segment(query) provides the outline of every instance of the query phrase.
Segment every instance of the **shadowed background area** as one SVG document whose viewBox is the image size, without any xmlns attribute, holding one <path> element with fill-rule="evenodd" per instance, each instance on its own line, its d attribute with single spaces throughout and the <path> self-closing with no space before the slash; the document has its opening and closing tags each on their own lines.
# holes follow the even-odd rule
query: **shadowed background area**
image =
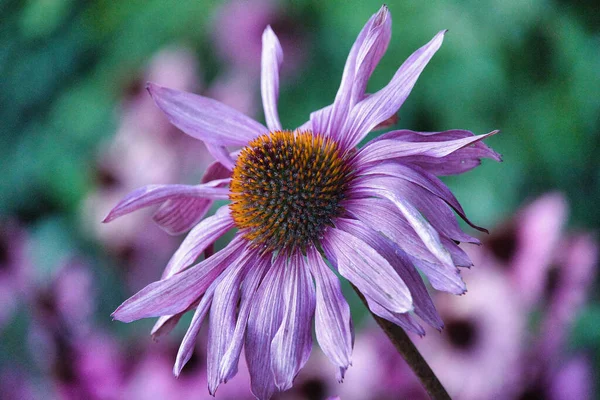
<svg viewBox="0 0 600 400">
<path fill-rule="evenodd" d="M 0 363 L 0 391 L 15 399 L 40 398 L 207 398 L 204 343 L 177 381 L 171 375 L 172 364 L 186 323 L 155 344 L 148 335 L 152 320 L 127 325 L 110 321 L 110 313 L 125 299 L 158 277 L 183 236 L 169 236 L 152 223 L 152 213 L 139 212 L 106 226 L 99 221 L 129 191 L 149 183 L 195 183 L 212 160 L 203 145 L 170 126 L 144 90 L 146 81 L 210 96 L 264 122 L 260 97 L 260 55 L 262 30 L 269 23 L 281 41 L 284 53 L 279 110 L 285 127 L 302 125 L 311 111 L 329 104 L 335 95 L 348 51 L 363 24 L 382 5 L 376 1 L 342 2 L 260 0 L 217 2 L 201 0 L 147 1 L 1 0 L 0 5 Z M 414 340 L 456 398 L 523 398 L 534 395 L 556 399 L 592 396 L 592 382 L 600 380 L 600 301 L 596 271 L 600 189 L 600 10 L 593 1 L 472 1 L 390 2 L 393 24 L 391 45 L 369 83 L 369 93 L 383 87 L 408 55 L 443 29 L 449 30 L 442 47 L 429 64 L 400 111 L 394 129 L 437 131 L 460 128 L 479 134 L 502 130 L 485 142 L 503 155 L 503 164 L 484 159 L 482 166 L 460 176 L 444 178 L 472 220 L 492 231 L 481 248 L 467 248 L 476 266 L 463 274 L 470 290 L 464 297 L 436 296 L 434 300 L 447 326 L 442 335 L 434 331 Z M 343 385 L 335 382 L 334 369 L 316 349 L 291 392 L 278 395 L 283 399 L 321 399 L 338 394 L 343 399 L 416 398 L 424 394 L 375 326 L 358 298 L 346 287 L 357 332 L 353 365 Z M 218 390 L 217 398 L 251 398 L 243 359 L 238 377 Z M 215 243 L 219 249 L 231 236 Z"/>
</svg>

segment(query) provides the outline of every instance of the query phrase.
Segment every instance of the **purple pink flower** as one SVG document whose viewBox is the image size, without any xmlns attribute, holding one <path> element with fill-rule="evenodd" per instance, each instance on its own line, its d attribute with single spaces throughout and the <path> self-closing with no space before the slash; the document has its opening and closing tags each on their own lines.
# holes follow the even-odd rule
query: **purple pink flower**
<svg viewBox="0 0 600 400">
<path fill-rule="evenodd" d="M 208 390 L 213 393 L 236 374 L 242 347 L 245 351 L 254 396 L 266 400 L 278 391 L 288 390 L 311 353 L 313 318 L 318 343 L 337 369 L 340 381 L 350 364 L 353 340 L 350 312 L 334 270 L 351 282 L 364 295 L 372 312 L 416 333 L 425 333 L 415 316 L 440 330 L 443 325 L 418 271 L 426 275 L 434 288 L 458 295 L 467 290 L 457 267 L 471 266 L 471 262 L 457 242 L 480 243 L 460 229 L 453 211 L 475 228 L 452 193 L 435 175 L 459 174 L 478 166 L 484 157 L 500 160 L 500 156 L 480 141 L 496 132 L 478 136 L 462 129 L 439 132 L 390 131 L 360 148 L 356 147 L 369 132 L 393 119 L 444 38 L 443 30 L 403 63 L 386 86 L 371 95 L 365 92 L 369 77 L 385 52 L 391 36 L 391 17 L 386 6 L 370 18 L 351 48 L 334 103 L 312 113 L 306 123 L 294 130 L 283 129 L 277 107 L 283 52 L 276 34 L 268 26 L 262 35 L 261 90 L 266 126 L 215 100 L 149 83 L 147 88 L 158 106 L 178 129 L 204 142 L 215 159 L 199 185 L 151 185 L 138 189 L 121 201 L 106 217 L 105 223 L 144 207 L 160 205 L 153 219 L 174 235 L 192 229 L 169 262 L 161 278 L 127 300 L 113 314 L 114 318 L 126 322 L 149 317 L 160 317 L 152 332 L 157 336 L 170 330 L 184 312 L 196 309 L 175 361 L 174 373 L 178 375 L 191 356 L 201 324 L 210 314 L 207 358 Z M 218 238 L 231 229 L 238 229 L 228 246 L 209 257 L 196 261 Z M 232 200 L 208 217 L 204 218 L 214 200 Z"/>
</svg>

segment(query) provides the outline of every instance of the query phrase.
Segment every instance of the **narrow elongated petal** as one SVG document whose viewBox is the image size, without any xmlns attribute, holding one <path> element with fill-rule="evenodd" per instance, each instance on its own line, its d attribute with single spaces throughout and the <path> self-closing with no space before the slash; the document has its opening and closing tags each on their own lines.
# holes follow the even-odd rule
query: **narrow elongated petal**
<svg viewBox="0 0 600 400">
<path fill-rule="evenodd" d="M 221 382 L 226 382 L 236 374 L 238 363 L 242 348 L 248 320 L 257 289 L 267 269 L 271 267 L 271 258 L 268 256 L 261 256 L 252 267 L 248 269 L 242 288 L 242 294 L 238 316 L 234 333 L 229 345 L 225 353 L 221 359 L 219 374 Z"/>
<path fill-rule="evenodd" d="M 161 203 L 171 199 L 192 198 L 227 199 L 229 195 L 229 189 L 217 187 L 222 181 L 212 181 L 212 183 L 192 186 L 186 185 L 149 185 L 138 189 L 134 191 L 127 196 L 113 208 L 103 222 L 109 222 L 121 216 L 125 215 L 142 208 Z"/>
<path fill-rule="evenodd" d="M 406 330 L 417 334 L 420 336 L 424 336 L 425 332 L 421 325 L 417 322 L 414 319 L 409 313 L 395 313 L 390 311 L 375 301 L 370 297 L 365 295 L 369 309 L 376 315 L 400 326 Z"/>
<path fill-rule="evenodd" d="M 416 166 L 408 166 L 398 163 L 382 163 L 363 169 L 363 175 L 376 174 L 390 176 L 411 182 L 425 189 L 432 194 L 440 198 L 453 208 L 461 217 L 466 222 L 472 227 L 476 229 L 487 233 L 487 230 L 472 223 L 467 217 L 462 207 L 456 198 L 443 182 L 433 175 Z M 474 243 L 479 243 L 479 240 L 473 238 Z"/>
<path fill-rule="evenodd" d="M 207 374 L 209 394 L 214 395 L 218 387 L 221 382 L 219 374 L 219 366 L 221 358 L 227 349 L 233 337 L 236 324 L 236 315 L 238 302 L 240 298 L 240 287 L 246 272 L 252 265 L 255 260 L 255 252 L 251 251 L 236 261 L 235 265 L 233 265 L 224 272 L 221 281 L 216 287 L 213 298 L 212 308 L 211 306 L 208 340 L 207 363 Z"/>
<path fill-rule="evenodd" d="M 378 177 L 369 181 L 365 185 L 371 190 L 373 195 L 385 198 L 393 203 L 407 220 L 421 239 L 425 245 L 438 260 L 449 268 L 454 268 L 449 252 L 442 245 L 438 233 L 410 202 L 409 203 L 398 189 L 396 180 L 385 177 Z"/>
<path fill-rule="evenodd" d="M 450 175 L 463 173 L 481 164 L 481 158 L 488 158 L 498 161 L 502 160 L 501 155 L 496 152 L 479 140 L 468 146 L 459 149 L 443 157 L 431 157 L 424 155 L 419 155 L 403 157 L 402 162 L 420 166 L 423 169 L 435 175 Z M 418 132 L 407 130 L 397 130 L 379 136 L 376 140 L 383 140 L 390 139 L 399 140 L 405 142 L 442 142 L 466 138 L 473 138 L 475 134 L 466 130 L 452 130 L 440 132 Z"/>
<path fill-rule="evenodd" d="M 159 317 L 151 330 L 151 334 L 152 338 L 156 340 L 160 337 L 165 335 L 171 332 L 175 327 L 185 312 L 186 311 L 171 315 L 167 315 Z"/>
<path fill-rule="evenodd" d="M 244 146 L 250 141 L 262 134 L 266 133 L 267 129 L 259 123 L 236 110 L 215 100 L 198 95 L 167 88 L 148 83 L 147 88 L 158 107 L 164 112 L 170 122 L 185 133 L 199 140 L 219 146 Z"/>
<path fill-rule="evenodd" d="M 125 322 L 130 322 L 138 319 L 179 313 L 184 310 L 200 297 L 214 280 L 231 263 L 239 257 L 241 251 L 246 244 L 243 240 L 235 239 L 224 249 L 193 267 L 186 270 L 167 279 L 155 282 L 149 285 L 124 302 L 112 315 L 115 319 Z"/>
<path fill-rule="evenodd" d="M 429 281 L 434 289 L 460 295 L 465 293 L 467 291 L 466 286 L 460 275 L 460 271 L 456 268 L 440 268 L 439 264 L 409 256 L 413 264 L 426 275 Z"/>
<path fill-rule="evenodd" d="M 207 149 L 212 156 L 224 167 L 231 172 L 234 168 L 235 164 L 235 160 L 231 156 L 229 152 L 226 147 L 217 145 L 210 142 L 205 143 Z"/>
<path fill-rule="evenodd" d="M 370 18 L 361 31 L 351 49 L 346 62 L 340 85 L 333 104 L 311 114 L 311 121 L 316 132 L 333 136 L 336 141 L 340 139 L 341 129 L 353 105 L 364 97 L 364 91 L 368 80 L 377 64 L 387 49 L 391 34 L 391 17 L 386 6 L 382 6 L 378 12 Z"/>
<path fill-rule="evenodd" d="M 273 339 L 271 346 L 271 364 L 276 386 L 282 391 L 291 388 L 293 380 L 308 359 L 312 348 L 312 320 L 315 309 L 315 290 L 304 257 L 298 252 L 290 257 L 285 273 L 284 283 L 284 315 L 280 326 Z"/>
<path fill-rule="evenodd" d="M 353 334 L 352 329 L 350 310 L 341 290 L 340 281 L 326 264 L 317 250 L 313 247 L 308 247 L 307 253 L 308 264 L 316 284 L 315 330 L 317 339 L 321 348 L 327 357 L 340 369 L 342 377 L 344 372 L 351 363 L 352 343 Z"/>
<path fill-rule="evenodd" d="M 253 394 L 259 399 L 269 399 L 277 390 L 271 365 L 271 343 L 275 334 L 279 328 L 283 319 L 284 308 L 283 301 L 284 273 L 286 266 L 282 257 L 278 257 L 265 276 L 256 294 L 248 320 L 245 342 L 245 353 L 251 379 L 251 386 Z"/>
<path fill-rule="evenodd" d="M 405 282 L 409 289 L 413 300 L 415 313 L 425 321 L 434 327 L 439 330 L 443 327 L 442 321 L 420 276 L 410 261 L 407 255 L 386 238 L 357 220 L 351 220 L 343 218 L 339 218 L 336 222 L 337 227 L 359 238 L 372 247 L 390 263 L 403 281 Z M 380 314 L 380 316 L 389 320 L 390 319 Z"/>
<path fill-rule="evenodd" d="M 162 279 L 168 278 L 181 271 L 193 263 L 208 246 L 229 230 L 235 226 L 229 210 L 228 205 L 220 208 L 216 214 L 205 219 L 194 228 L 186 237 L 177 250 L 172 256 L 163 273 Z"/>
<path fill-rule="evenodd" d="M 173 373 L 175 376 L 179 376 L 183 368 L 192 356 L 195 346 L 197 337 L 199 333 L 202 324 L 209 310 L 213 300 L 214 289 L 219 280 L 217 279 L 208 289 L 202 298 L 195 311 L 187 331 L 180 345 L 173 369 Z"/>
<path fill-rule="evenodd" d="M 270 131 L 280 130 L 282 129 L 277 109 L 277 105 L 279 94 L 279 69 L 283 60 L 283 52 L 281 46 L 277 37 L 269 25 L 262 34 L 261 83 L 261 92 L 264 112 L 267 125 Z"/>
<path fill-rule="evenodd" d="M 442 158 L 457 151 L 493 135 L 500 131 L 493 131 L 487 134 L 439 142 L 409 142 L 392 139 L 385 139 L 373 141 L 364 146 L 359 152 L 357 158 L 362 163 L 366 163 L 377 162 L 396 158 L 414 156 L 425 156 L 435 158 Z"/>
<path fill-rule="evenodd" d="M 367 295 L 391 311 L 402 313 L 412 310 L 412 300 L 409 289 L 386 260 L 372 248 L 363 241 L 342 230 L 332 228 L 327 231 L 322 243 L 328 259 L 336 265 L 340 273 L 357 287 L 363 294 Z"/>
<path fill-rule="evenodd" d="M 376 126 L 393 116 L 405 101 L 422 71 L 441 45 L 446 31 L 440 31 L 431 41 L 411 55 L 401 66 L 386 87 L 358 103 L 352 110 L 344 126 L 344 144 L 348 147 L 354 147 Z"/>
</svg>

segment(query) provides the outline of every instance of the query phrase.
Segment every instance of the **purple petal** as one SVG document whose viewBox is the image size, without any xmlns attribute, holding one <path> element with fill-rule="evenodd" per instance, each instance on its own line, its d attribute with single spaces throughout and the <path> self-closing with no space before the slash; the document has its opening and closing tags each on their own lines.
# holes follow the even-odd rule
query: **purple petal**
<svg viewBox="0 0 600 400">
<path fill-rule="evenodd" d="M 130 322 L 138 319 L 179 313 L 187 308 L 200 297 L 214 280 L 232 262 L 239 257 L 242 250 L 247 243 L 244 239 L 236 238 L 224 249 L 193 267 L 186 270 L 167 279 L 152 283 L 121 304 L 113 314 L 113 318 L 125 322 Z"/>
<path fill-rule="evenodd" d="M 271 367 L 276 385 L 281 392 L 292 387 L 293 380 L 308 359 L 312 348 L 312 320 L 315 310 L 315 291 L 306 261 L 299 251 L 291 256 L 285 271 L 283 281 L 283 292 L 284 312 L 282 322 L 271 343 Z"/>
<path fill-rule="evenodd" d="M 250 268 L 244 280 L 240 304 L 240 308 L 234 332 L 228 347 L 221 359 L 219 374 L 222 382 L 226 382 L 236 374 L 239 359 L 241 352 L 248 319 L 255 297 L 257 289 L 266 271 L 271 265 L 270 257 L 263 256 Z"/>
<path fill-rule="evenodd" d="M 170 122 L 185 133 L 199 140 L 219 146 L 244 146 L 253 139 L 268 131 L 264 126 L 234 109 L 215 100 L 198 95 L 167 88 L 148 83 L 147 88 L 158 107 L 165 113 Z"/>
<path fill-rule="evenodd" d="M 480 227 L 472 223 L 467 217 L 461 205 L 453 194 L 443 182 L 433 175 L 416 166 L 408 166 L 397 163 L 381 163 L 364 169 L 362 174 L 377 174 L 399 178 L 413 183 L 425 189 L 429 192 L 443 200 L 455 210 L 461 217 L 465 221 L 472 227 L 483 232 L 490 233 L 485 229 Z M 476 239 L 471 237 L 472 243 L 481 243 Z"/>
<path fill-rule="evenodd" d="M 178 351 L 173 369 L 174 375 L 178 377 L 180 374 L 182 369 L 192 356 L 195 346 L 197 337 L 199 333 L 202 323 L 208 312 L 212 303 L 215 286 L 220 281 L 218 277 L 210 286 L 202 298 L 192 318 L 190 325 L 183 338 Z"/>
<path fill-rule="evenodd" d="M 493 135 L 500 131 L 493 131 L 483 135 L 473 136 L 444 141 L 418 142 L 412 142 L 393 139 L 384 139 L 371 141 L 360 150 L 357 156 L 357 162 L 366 163 L 377 162 L 401 157 L 418 156 L 423 156 L 435 158 L 442 158 Z M 392 134 L 388 137 L 395 137 Z"/>
<path fill-rule="evenodd" d="M 159 317 L 153 327 L 151 331 L 151 335 L 154 340 L 156 340 L 160 337 L 165 335 L 171 332 L 175 327 L 181 318 L 187 310 L 173 315 L 168 315 Z"/>
<path fill-rule="evenodd" d="M 279 93 L 279 69 L 283 60 L 283 52 L 281 46 L 277 37 L 269 25 L 262 34 L 261 83 L 261 91 L 264 111 L 267 124 L 270 131 L 282 130 L 277 109 L 277 104 Z"/>
<path fill-rule="evenodd" d="M 460 271 L 456 268 L 442 268 L 439 263 L 434 263 L 408 255 L 414 265 L 425 274 L 434 289 L 460 295 L 466 293 L 466 286 L 460 275 Z"/>
<path fill-rule="evenodd" d="M 109 222 L 119 217 L 145 207 L 164 202 L 171 199 L 194 198 L 228 199 L 229 193 L 229 188 L 224 188 L 214 187 L 229 180 L 213 181 L 211 183 L 192 186 L 186 185 L 149 185 L 138 189 L 132 192 L 116 205 L 102 222 Z"/>
<path fill-rule="evenodd" d="M 451 175 L 463 173 L 472 169 L 480 165 L 482 158 L 490 158 L 497 161 L 502 161 L 501 156 L 481 141 L 477 141 L 471 145 L 462 148 L 440 158 L 419 155 L 403 157 L 402 162 L 420 166 L 423 169 L 435 175 Z M 393 139 L 408 142 L 439 142 L 460 139 L 475 136 L 472 132 L 464 130 L 453 130 L 441 132 L 417 132 L 406 130 L 399 130 L 382 135 L 375 140 Z"/>
<path fill-rule="evenodd" d="M 351 49 L 347 59 L 339 88 L 332 106 L 324 108 L 312 114 L 311 119 L 315 132 L 332 135 L 335 140 L 340 140 L 339 134 L 352 107 L 364 97 L 364 93 L 367 82 L 373 70 L 387 49 L 391 34 L 391 17 L 386 6 L 382 6 L 378 13 L 372 16 L 362 29 Z"/>
<path fill-rule="evenodd" d="M 380 304 L 392 311 L 402 313 L 412 310 L 412 300 L 409 289 L 386 260 L 365 242 L 342 230 L 330 228 L 324 238 L 322 244 L 329 260 L 336 265 L 340 273 L 357 287 L 364 295 L 372 298 Z"/>
<path fill-rule="evenodd" d="M 340 281 L 325 263 L 317 250 L 313 247 L 308 247 L 307 252 L 308 263 L 316 284 L 316 298 L 315 325 L 316 337 L 323 352 L 335 365 L 339 367 L 342 375 L 351 363 L 352 343 L 352 328 L 350 310 L 341 290 Z"/>
<path fill-rule="evenodd" d="M 213 298 L 210 314 L 210 320 L 208 338 L 207 363 L 207 377 L 209 394 L 214 395 L 221 381 L 219 371 L 219 366 L 221 359 L 225 352 L 233 337 L 236 325 L 236 315 L 238 302 L 240 298 L 240 286 L 247 270 L 253 267 L 251 264 L 255 261 L 255 252 L 251 251 L 241 258 L 224 272 L 221 281 L 216 287 Z"/>
<path fill-rule="evenodd" d="M 414 319 L 409 313 L 395 313 L 390 311 L 375 301 L 371 298 L 365 295 L 369 309 L 376 315 L 400 326 L 404 329 L 417 334 L 420 336 L 424 336 L 425 332 L 421 325 L 417 322 Z"/>
<path fill-rule="evenodd" d="M 441 31 L 427 44 L 411 55 L 400 67 L 387 86 L 357 104 L 349 114 L 343 129 L 345 135 L 343 144 L 347 147 L 354 147 L 363 139 L 365 135 L 378 125 L 393 116 L 399 109 L 408 96 L 419 76 L 431 58 L 442 44 L 445 31 Z"/>
<path fill-rule="evenodd" d="M 212 156 L 224 167 L 231 172 L 234 168 L 235 164 L 235 160 L 231 156 L 229 152 L 226 147 L 217 145 L 209 142 L 210 143 L 205 143 L 207 149 Z"/>
<path fill-rule="evenodd" d="M 407 255 L 391 242 L 383 236 L 379 234 L 359 221 L 342 218 L 337 218 L 336 223 L 337 227 L 359 238 L 372 247 L 390 263 L 409 289 L 413 300 L 415 313 L 425 321 L 440 331 L 443 326 L 441 319 L 421 278 Z M 384 318 L 391 320 L 385 316 L 377 314 Z"/>
<path fill-rule="evenodd" d="M 442 245 L 438 233 L 410 202 L 406 201 L 406 197 L 399 187 L 396 179 L 385 177 L 378 177 L 367 181 L 366 179 L 356 186 L 364 184 L 371 189 L 373 195 L 385 198 L 393 203 L 407 220 L 421 239 L 429 251 L 443 264 L 451 268 L 454 267 L 449 253 Z"/>
<path fill-rule="evenodd" d="M 230 213 L 228 206 L 223 206 L 218 210 L 216 214 L 203 220 L 188 234 L 177 250 L 172 256 L 163 273 L 162 279 L 168 278 L 178 273 L 193 263 L 202 253 L 205 249 L 235 225 Z"/>
<path fill-rule="evenodd" d="M 245 353 L 251 380 L 251 388 L 254 395 L 260 399 L 268 399 L 277 391 L 271 366 L 271 343 L 275 334 L 282 322 L 284 309 L 283 300 L 284 273 L 286 266 L 283 257 L 278 257 L 265 276 L 255 296 L 248 320 L 245 342 Z"/>
<path fill-rule="evenodd" d="M 160 206 L 153 216 L 153 220 L 164 230 L 171 235 L 178 235 L 187 231 L 197 224 L 201 220 L 211 207 L 213 201 L 208 199 L 188 198 L 170 199 Z"/>
</svg>

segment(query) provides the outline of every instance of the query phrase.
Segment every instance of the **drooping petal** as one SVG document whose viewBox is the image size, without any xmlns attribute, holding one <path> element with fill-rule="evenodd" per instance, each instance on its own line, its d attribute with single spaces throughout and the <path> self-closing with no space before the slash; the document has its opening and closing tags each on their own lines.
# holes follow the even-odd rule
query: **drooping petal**
<svg viewBox="0 0 600 400">
<path fill-rule="evenodd" d="M 374 127 L 393 116 L 405 101 L 422 71 L 441 45 L 446 31 L 441 31 L 428 43 L 412 54 L 400 67 L 387 86 L 356 104 L 349 115 L 343 128 L 344 136 L 343 147 L 351 148 L 357 145 Z"/>
<path fill-rule="evenodd" d="M 267 26 L 262 35 L 261 83 L 261 92 L 264 112 L 267 125 L 270 131 L 280 130 L 282 129 L 278 114 L 277 105 L 279 94 L 279 69 L 283 60 L 283 52 L 281 46 L 277 37 L 269 25 Z"/>
<path fill-rule="evenodd" d="M 214 280 L 232 262 L 238 258 L 246 243 L 243 239 L 236 238 L 228 246 L 211 257 L 188 269 L 167 279 L 151 283 L 120 305 L 112 315 L 114 319 L 127 322 L 143 318 L 175 314 L 184 310 L 200 297 Z"/>
<path fill-rule="evenodd" d="M 168 263 L 162 275 L 162 279 L 168 278 L 181 271 L 193 263 L 202 253 L 211 244 L 235 225 L 230 213 L 228 206 L 223 206 L 218 210 L 216 214 L 201 221 L 186 237 Z"/>
<path fill-rule="evenodd" d="M 238 302 L 240 298 L 240 287 L 248 268 L 251 268 L 256 259 L 256 252 L 252 251 L 239 259 L 223 273 L 223 277 L 220 282 L 216 287 L 213 298 L 210 314 L 210 320 L 208 338 L 207 361 L 207 371 L 208 389 L 210 394 L 214 395 L 220 383 L 219 368 L 221 358 L 232 340 L 236 325 L 236 315 Z"/>
<path fill-rule="evenodd" d="M 257 262 L 249 269 L 243 283 L 239 312 L 233 336 L 230 342 L 229 346 L 221 359 L 219 372 L 220 380 L 225 383 L 236 374 L 239 359 L 241 352 L 248 319 L 254 300 L 257 289 L 266 271 L 271 265 L 271 257 L 266 255 L 258 258 Z"/>
<path fill-rule="evenodd" d="M 236 110 L 215 100 L 198 95 L 167 88 L 148 83 L 147 88 L 158 107 L 164 112 L 170 122 L 185 133 L 199 140 L 219 146 L 244 146 L 253 139 L 267 132 L 266 128 L 257 122 Z"/>
<path fill-rule="evenodd" d="M 394 139 L 384 139 L 371 141 L 362 148 L 357 156 L 357 162 L 366 163 L 376 162 L 403 157 L 416 156 L 424 156 L 434 158 L 442 158 L 466 147 L 498 133 L 500 131 L 493 131 L 486 134 L 443 141 L 421 142 L 412 142 Z M 391 134 L 389 137 L 395 137 Z"/>
<path fill-rule="evenodd" d="M 409 166 L 398 163 L 380 163 L 363 169 L 362 174 L 366 175 L 371 174 L 378 174 L 398 178 L 415 184 L 441 199 L 453 208 L 461 217 L 465 221 L 472 227 L 483 232 L 488 232 L 487 230 L 472 223 L 467 217 L 461 205 L 453 194 L 443 182 L 433 175 L 417 166 Z M 480 243 L 478 239 L 472 238 L 473 243 Z"/>
<path fill-rule="evenodd" d="M 387 320 L 396 324 L 409 331 L 417 334 L 420 336 L 424 336 L 425 332 L 421 325 L 408 313 L 398 313 L 392 312 L 385 308 L 375 301 L 370 297 L 365 295 L 369 309 L 376 315 Z"/>
<path fill-rule="evenodd" d="M 269 399 L 277 390 L 271 365 L 271 343 L 275 334 L 280 326 L 283 318 L 284 309 L 283 300 L 284 272 L 286 267 L 283 257 L 278 257 L 265 276 L 255 296 L 248 320 L 245 341 L 245 353 L 251 380 L 252 393 L 259 399 Z"/>
<path fill-rule="evenodd" d="M 342 377 L 344 372 L 351 363 L 352 341 L 353 336 L 350 311 L 349 307 L 342 293 L 340 281 L 325 263 L 317 250 L 313 247 L 308 247 L 307 252 L 308 264 L 316 284 L 315 330 L 317 339 L 322 350 L 332 363 L 339 367 Z"/>
<path fill-rule="evenodd" d="M 409 255 L 409 257 L 414 265 L 427 276 L 428 279 L 434 289 L 454 294 L 460 295 L 466 293 L 467 289 L 465 284 L 461 277 L 460 272 L 457 268 L 440 268 L 440 264 L 420 259 Z"/>
<path fill-rule="evenodd" d="M 378 177 L 375 179 L 365 180 L 358 185 L 364 184 L 371 190 L 373 195 L 388 199 L 393 203 L 407 220 L 432 254 L 442 263 L 448 266 L 453 267 L 451 256 L 441 243 L 439 234 L 411 203 L 407 201 L 402 192 L 398 189 L 396 180 L 385 177 Z"/>
<path fill-rule="evenodd" d="M 441 319 L 425 286 L 420 276 L 410 261 L 407 255 L 403 252 L 389 240 L 357 220 L 351 220 L 343 218 L 337 218 L 336 223 L 337 227 L 359 238 L 372 247 L 390 263 L 403 281 L 407 284 L 413 300 L 415 313 L 425 321 L 440 331 L 443 326 Z M 386 316 L 380 315 L 380 316 L 389 320 Z"/>
<path fill-rule="evenodd" d="M 220 180 L 204 184 L 192 186 L 186 185 L 148 185 L 133 191 L 114 207 L 103 221 L 105 223 L 142 208 L 161 203 L 171 199 L 191 198 L 227 199 L 229 195 L 229 188 L 216 187 L 228 180 L 220 181 Z"/>
<path fill-rule="evenodd" d="M 186 311 L 171 315 L 167 315 L 159 317 L 153 327 L 151 331 L 151 337 L 155 340 L 171 332 L 175 327 L 185 312 Z"/>
<path fill-rule="evenodd" d="M 213 200 L 209 199 L 188 197 L 179 199 L 172 198 L 168 200 L 158 208 L 153 217 L 154 222 L 158 224 L 161 228 L 171 235 L 178 235 L 189 230 L 199 222 L 205 215 L 213 204 Z M 208 166 L 201 180 L 202 183 L 208 183 L 215 180 L 220 180 L 221 184 L 216 187 L 226 187 L 228 181 L 223 180 L 231 177 L 231 171 L 225 167 L 222 163 L 215 161 Z"/>
<path fill-rule="evenodd" d="M 202 323 L 208 312 L 213 301 L 214 289 L 218 281 L 218 277 L 204 294 L 194 313 L 188 329 L 181 342 L 173 369 L 173 373 L 175 376 L 179 376 L 183 368 L 192 356 L 195 346 L 197 337 L 199 333 Z"/>
<path fill-rule="evenodd" d="M 312 320 L 315 309 L 315 291 L 305 259 L 300 252 L 296 252 L 290 258 L 284 274 L 283 288 L 284 315 L 280 326 L 275 335 L 271 344 L 271 368 L 273 372 L 275 383 L 279 390 L 283 391 L 291 388 L 293 380 L 308 359 L 312 348 Z"/>
<path fill-rule="evenodd" d="M 412 310 L 412 299 L 409 290 L 390 264 L 379 254 L 363 241 L 342 230 L 330 228 L 324 238 L 322 244 L 328 259 L 337 267 L 340 273 L 357 287 L 360 291 L 391 311 L 402 313 Z"/>
</svg>

